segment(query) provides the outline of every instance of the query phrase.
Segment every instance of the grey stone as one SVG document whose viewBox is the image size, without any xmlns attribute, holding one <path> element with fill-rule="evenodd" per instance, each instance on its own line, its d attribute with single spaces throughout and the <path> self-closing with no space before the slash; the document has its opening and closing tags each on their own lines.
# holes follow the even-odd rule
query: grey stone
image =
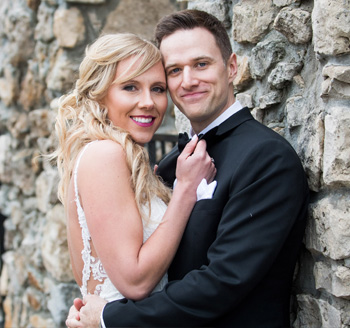
<svg viewBox="0 0 350 328">
<path fill-rule="evenodd" d="M 228 5 L 227 1 L 223 0 L 218 0 L 210 2 L 205 0 L 196 0 L 198 1 L 188 3 L 188 8 L 191 9 L 196 9 L 205 11 L 213 15 L 218 18 L 221 22 L 223 22 L 226 27 L 230 27 L 231 23 L 229 19 L 228 10 Z"/>
<path fill-rule="evenodd" d="M 327 328 L 342 327 L 341 310 L 336 308 L 326 301 L 321 299 L 317 299 L 310 295 L 298 295 L 298 303 L 301 304 L 303 310 L 298 313 L 298 316 L 296 321 L 293 325 L 294 328 L 319 328 L 317 327 Z"/>
<path fill-rule="evenodd" d="M 306 231 L 305 242 L 307 248 L 313 252 L 321 254 L 334 260 L 338 260 L 345 259 L 350 257 L 350 223 L 348 219 L 350 211 L 348 206 L 349 200 L 349 196 L 345 193 L 334 193 L 318 201 L 317 203 L 310 206 L 310 217 Z"/>
<path fill-rule="evenodd" d="M 36 25 L 35 32 L 35 38 L 36 40 L 40 40 L 44 42 L 49 42 L 53 40 L 55 36 L 54 35 L 53 29 L 54 19 L 54 11 L 55 13 L 54 7 L 50 7 L 45 4 L 45 2 L 41 2 L 38 13 L 38 24 Z"/>
<path fill-rule="evenodd" d="M 67 242 L 65 219 L 64 209 L 62 205 L 55 205 L 47 215 L 47 221 L 44 228 L 41 249 L 45 269 L 57 280 L 63 282 L 68 282 L 74 280 L 74 279 L 70 264 L 70 260 Z"/>
<path fill-rule="evenodd" d="M 46 213 L 51 207 L 51 203 L 56 203 L 57 199 L 57 186 L 59 178 L 57 170 L 51 170 L 49 171 L 43 171 L 36 180 L 36 190 L 37 204 L 38 208 L 41 212 Z"/>
<path fill-rule="evenodd" d="M 314 51 L 326 55 L 333 55 L 346 54 L 350 53 L 350 17 L 349 12 L 350 8 L 350 4 L 348 0 L 316 0 L 312 14 L 314 42 Z"/>
<path fill-rule="evenodd" d="M 103 29 L 103 33 L 129 32 L 138 34 L 147 39 L 153 39 L 154 29 L 155 25 L 160 19 L 162 17 L 173 12 L 175 8 L 170 0 L 155 0 L 139 1 L 136 6 L 134 0 L 121 0 L 116 8 L 108 15 L 106 23 Z"/>
<path fill-rule="evenodd" d="M 339 297 L 346 298 L 350 297 L 350 269 L 335 263 L 321 262 L 316 262 L 314 270 L 316 286 L 316 289 L 320 290 L 324 290 L 333 295 Z"/>
<path fill-rule="evenodd" d="M 270 31 L 271 25 L 275 18 L 278 12 L 277 7 L 273 6 L 272 1 L 268 0 L 255 1 L 253 0 L 246 0 L 236 4 L 233 8 L 233 24 L 232 22 L 233 39 L 238 42 L 258 43 Z"/>
<path fill-rule="evenodd" d="M 324 97 L 329 97 L 334 98 L 345 99 L 350 100 L 350 84 L 339 81 L 335 79 L 328 78 L 323 82 L 322 86 L 321 95 Z"/>
<path fill-rule="evenodd" d="M 326 65 L 322 71 L 322 75 L 327 78 L 327 77 L 331 79 L 335 79 L 341 82 L 348 83 L 350 84 L 350 66 L 336 65 Z"/>
<path fill-rule="evenodd" d="M 85 30 L 84 19 L 79 9 L 75 7 L 67 9 L 59 9 L 55 11 L 54 16 L 54 21 L 53 30 L 54 34 L 58 41 L 59 46 L 69 48 L 73 48 L 83 42 L 85 38 Z"/>
<path fill-rule="evenodd" d="M 301 65 L 297 63 L 291 63 L 279 62 L 274 69 L 273 69 L 268 78 L 268 83 L 273 87 L 277 89 L 283 89 L 287 84 L 293 80 L 293 77 L 297 75 L 301 68 Z"/>
<path fill-rule="evenodd" d="M 323 178 L 326 185 L 339 184 L 349 186 L 350 184 L 350 132 L 349 128 L 350 124 L 350 113 L 349 108 L 343 107 L 335 107 L 330 110 L 329 114 L 325 116 L 325 132 L 324 149 Z"/>
<path fill-rule="evenodd" d="M 49 73 L 47 77 L 47 87 L 52 90 L 64 93 L 70 91 L 76 79 L 76 72 L 78 68 L 78 64 L 75 61 L 73 57 L 72 59 L 64 49 L 60 49 L 55 56 L 55 60 Z"/>
<path fill-rule="evenodd" d="M 240 102 L 243 107 L 247 107 L 252 109 L 254 107 L 253 100 L 252 96 L 250 94 L 244 93 L 240 93 L 236 95 L 236 100 Z"/>
<path fill-rule="evenodd" d="M 50 291 L 50 297 L 48 301 L 48 308 L 51 313 L 55 323 L 59 326 L 64 326 L 68 313 L 67 304 L 73 304 L 73 300 L 77 297 L 81 297 L 80 295 L 80 291 L 78 287 L 72 288 L 71 284 L 61 284 L 63 283 L 57 285 L 53 285 Z"/>
<path fill-rule="evenodd" d="M 66 2 L 70 3 L 74 3 L 91 4 L 101 4 L 106 2 L 106 0 L 65 0 Z"/>
<path fill-rule="evenodd" d="M 289 7 L 284 7 L 279 13 L 274 22 L 274 28 L 278 31 L 285 35 L 289 41 L 294 44 L 303 44 L 309 42 L 312 36 L 311 18 L 311 14 L 305 10 L 297 9 L 293 9 Z"/>
<path fill-rule="evenodd" d="M 259 98 L 259 106 L 261 109 L 265 109 L 273 105 L 280 103 L 282 99 L 282 95 L 280 91 L 272 91 L 268 93 Z"/>
<path fill-rule="evenodd" d="M 280 38 L 281 39 L 275 39 L 273 34 L 271 37 L 259 43 L 252 49 L 250 62 L 249 62 L 251 74 L 254 79 L 262 79 L 266 75 L 270 68 L 283 59 L 285 55 L 286 42 Z"/>
</svg>

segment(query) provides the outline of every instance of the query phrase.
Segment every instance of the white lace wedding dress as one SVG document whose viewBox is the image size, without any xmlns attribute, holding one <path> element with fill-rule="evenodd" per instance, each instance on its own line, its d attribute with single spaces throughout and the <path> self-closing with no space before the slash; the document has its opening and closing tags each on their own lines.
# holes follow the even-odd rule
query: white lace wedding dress
<svg viewBox="0 0 350 328">
<path fill-rule="evenodd" d="M 82 257 L 84 265 L 82 273 L 82 283 L 81 290 L 82 296 L 88 295 L 87 284 L 90 278 L 99 281 L 99 283 L 96 287 L 94 293 L 108 301 L 124 298 L 122 294 L 118 291 L 109 278 L 106 273 L 100 259 L 92 256 L 91 251 L 90 242 L 91 238 L 83 209 L 80 203 L 77 184 L 77 173 L 80 160 L 86 149 L 91 143 L 89 143 L 84 148 L 78 157 L 74 172 L 74 180 L 75 198 L 80 226 L 82 230 L 82 238 L 84 247 L 82 251 Z M 143 243 L 147 240 L 155 230 L 161 221 L 164 214 L 167 208 L 163 201 L 156 197 L 153 198 L 151 204 L 151 218 L 145 222 L 143 220 Z M 159 291 L 163 289 L 168 280 L 165 274 L 153 291 Z M 148 209 L 145 208 L 145 213 L 148 213 Z"/>
</svg>

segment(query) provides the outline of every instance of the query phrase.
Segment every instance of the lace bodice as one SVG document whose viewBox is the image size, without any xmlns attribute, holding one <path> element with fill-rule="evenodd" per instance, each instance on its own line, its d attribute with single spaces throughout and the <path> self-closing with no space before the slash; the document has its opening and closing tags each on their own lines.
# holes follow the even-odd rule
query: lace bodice
<svg viewBox="0 0 350 328">
<path fill-rule="evenodd" d="M 82 281 L 81 292 L 83 296 L 88 295 L 87 284 L 90 278 L 99 282 L 95 289 L 94 294 L 99 296 L 109 301 L 123 298 L 123 296 L 114 286 L 105 271 L 100 259 L 91 255 L 91 244 L 90 246 L 91 236 L 87 224 L 84 211 L 80 202 L 77 183 L 77 175 L 79 163 L 84 152 L 91 143 L 89 143 L 84 148 L 78 157 L 74 172 L 74 183 L 75 199 L 79 222 L 81 228 L 83 244 L 82 257 L 84 264 L 82 274 Z M 155 230 L 161 221 L 166 209 L 166 205 L 159 198 L 154 197 L 151 202 L 151 217 L 147 222 L 143 221 L 143 243 L 147 240 Z M 154 291 L 161 291 L 167 282 L 167 275 L 165 275 L 154 289 Z M 144 208 L 146 214 L 148 212 L 148 208 Z"/>
</svg>

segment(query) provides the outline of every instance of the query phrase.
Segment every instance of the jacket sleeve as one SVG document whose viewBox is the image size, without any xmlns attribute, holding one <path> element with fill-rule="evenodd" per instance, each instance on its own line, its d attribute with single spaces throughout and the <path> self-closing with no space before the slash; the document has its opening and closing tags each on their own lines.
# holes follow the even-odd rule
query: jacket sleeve
<svg viewBox="0 0 350 328">
<path fill-rule="evenodd" d="M 107 327 L 130 326 L 201 326 L 210 324 L 238 305 L 261 280 L 272 266 L 294 224 L 299 220 L 305 220 L 305 207 L 307 207 L 308 189 L 303 169 L 295 153 L 288 144 L 279 140 L 260 143 L 249 151 L 231 173 L 227 202 L 223 210 L 217 233 L 217 237 L 208 250 L 208 264 L 190 272 L 181 280 L 169 282 L 161 292 L 154 293 L 144 300 L 135 302 L 125 299 L 107 304 L 102 316 Z"/>
</svg>

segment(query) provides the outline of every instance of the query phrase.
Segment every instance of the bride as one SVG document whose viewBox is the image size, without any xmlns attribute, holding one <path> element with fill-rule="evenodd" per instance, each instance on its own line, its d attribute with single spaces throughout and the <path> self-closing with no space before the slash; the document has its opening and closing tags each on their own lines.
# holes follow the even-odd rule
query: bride
<svg viewBox="0 0 350 328">
<path fill-rule="evenodd" d="M 74 276 L 81 289 L 82 295 L 96 294 L 109 301 L 125 297 L 135 300 L 144 298 L 154 291 L 161 290 L 167 281 L 166 273 L 178 246 L 192 209 L 197 199 L 196 189 L 204 177 L 210 183 L 217 172 L 206 150 L 206 144 L 194 137 L 179 158 L 176 171 L 177 183 L 173 192 L 164 185 L 151 169 L 147 153 L 143 145 L 150 141 L 162 121 L 167 107 L 166 80 L 160 54 L 154 45 L 132 34 L 114 34 L 102 36 L 86 50 L 86 55 L 79 68 L 79 77 L 73 91 L 60 99 L 60 105 L 55 127 L 60 144 L 55 154 L 61 179 L 59 185 L 59 197 L 66 209 L 68 243 Z"/>
</svg>

